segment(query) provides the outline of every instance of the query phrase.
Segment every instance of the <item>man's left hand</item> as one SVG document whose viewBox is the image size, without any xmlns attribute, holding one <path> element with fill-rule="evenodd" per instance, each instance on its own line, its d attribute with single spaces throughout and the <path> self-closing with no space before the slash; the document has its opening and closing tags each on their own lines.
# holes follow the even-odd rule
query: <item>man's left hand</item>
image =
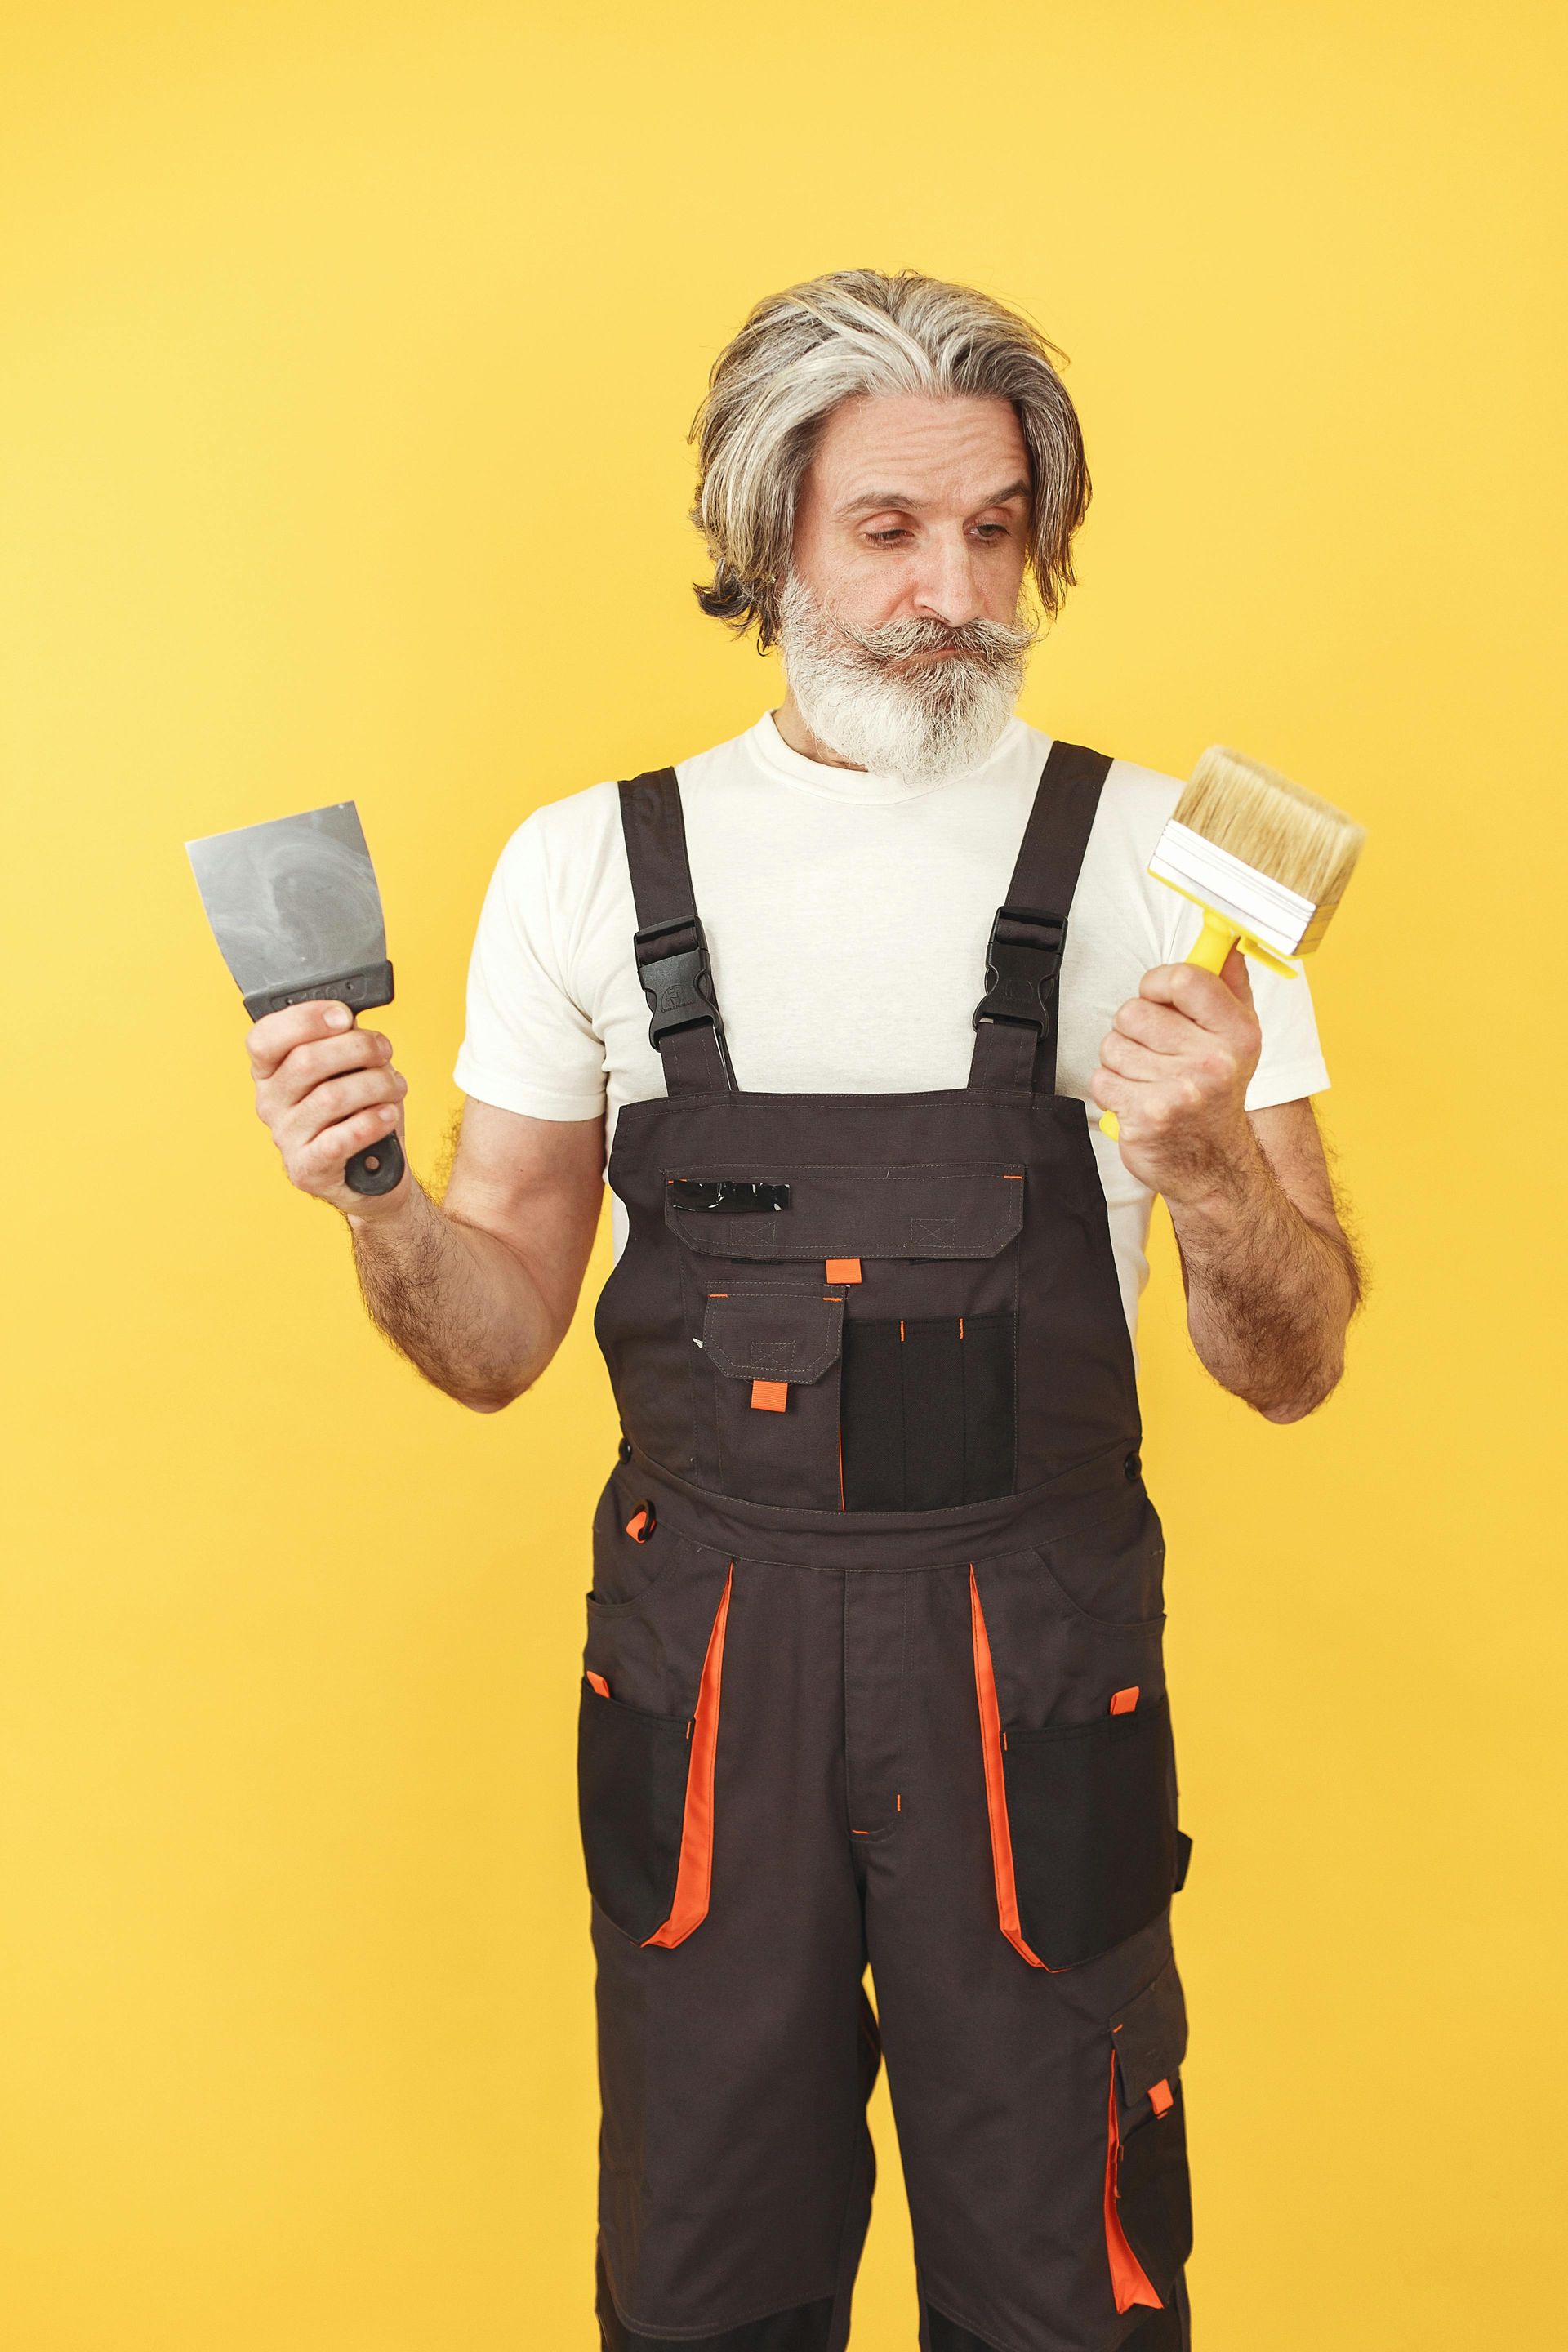
<svg viewBox="0 0 1568 2352">
<path fill-rule="evenodd" d="M 1218 977 L 1190 964 L 1160 965 L 1144 975 L 1138 995 L 1121 1005 L 1100 1048 L 1100 1063 L 1089 1085 L 1093 1100 L 1119 1118 L 1121 1156 L 1131 1172 L 1173 1203 L 1225 1190 L 1258 1155 L 1245 1108 L 1245 1093 L 1260 1055 L 1261 1034 L 1244 957 L 1234 948 Z"/>
</svg>

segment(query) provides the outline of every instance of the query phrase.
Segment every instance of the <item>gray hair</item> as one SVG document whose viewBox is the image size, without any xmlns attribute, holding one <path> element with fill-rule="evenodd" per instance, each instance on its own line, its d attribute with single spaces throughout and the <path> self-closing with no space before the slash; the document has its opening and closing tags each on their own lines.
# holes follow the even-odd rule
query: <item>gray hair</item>
<svg viewBox="0 0 1568 2352">
<path fill-rule="evenodd" d="M 826 416 L 846 399 L 864 394 L 998 396 L 1012 401 L 1029 452 L 1032 479 L 1029 560 L 1044 616 L 1054 616 L 1074 578 L 1069 547 L 1089 503 L 1090 485 L 1078 418 L 1055 362 L 1065 358 L 1030 322 L 978 290 L 907 271 L 895 275 L 848 269 L 797 285 L 759 302 L 715 362 L 689 436 L 699 446 L 699 482 L 691 519 L 704 537 L 714 568 L 712 581 L 696 587 L 701 609 L 743 631 L 754 625 L 762 650 L 777 638 L 780 593 L 788 572 L 797 493 Z"/>
</svg>

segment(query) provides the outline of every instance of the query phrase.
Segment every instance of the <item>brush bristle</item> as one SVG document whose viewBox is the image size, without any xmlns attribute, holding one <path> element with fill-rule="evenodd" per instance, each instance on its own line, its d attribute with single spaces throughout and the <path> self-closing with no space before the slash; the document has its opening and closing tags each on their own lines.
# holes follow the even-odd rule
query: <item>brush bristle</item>
<svg viewBox="0 0 1568 2352">
<path fill-rule="evenodd" d="M 1365 840 L 1365 830 L 1338 809 L 1273 770 L 1223 746 L 1212 745 L 1202 753 L 1174 812 L 1174 822 L 1311 903 L 1319 912 L 1316 929 L 1342 896 Z"/>
</svg>

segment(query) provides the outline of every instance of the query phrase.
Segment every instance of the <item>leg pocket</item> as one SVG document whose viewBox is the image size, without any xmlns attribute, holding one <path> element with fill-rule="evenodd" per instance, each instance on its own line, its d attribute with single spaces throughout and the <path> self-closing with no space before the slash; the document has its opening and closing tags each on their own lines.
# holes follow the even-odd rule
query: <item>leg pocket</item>
<svg viewBox="0 0 1568 2352">
<path fill-rule="evenodd" d="M 593 1899 L 617 1927 L 638 1943 L 647 1941 L 669 1916 L 674 1901 L 681 1843 L 691 1726 L 689 1719 L 654 1717 L 618 1703 L 584 1675 L 579 1721 L 579 1820 Z"/>
<path fill-rule="evenodd" d="M 1107 2250 L 1117 2309 L 1170 2307 L 1172 2289 L 1192 2250 L 1193 2226 L 1181 2074 L 1186 2038 L 1184 2004 L 1173 1959 L 1112 2021 L 1105 2202 Z"/>
<path fill-rule="evenodd" d="M 1134 1684 L 1106 1693 L 1103 1714 L 1085 1721 L 1004 1724 L 979 1586 L 972 1568 L 970 1577 L 975 1678 L 999 1925 L 1029 1964 L 1056 1971 L 1079 1965 L 1118 1945 L 1159 1916 L 1177 1886 L 1180 1847 L 1175 1817 L 1175 1777 L 1168 1705 L 1164 1691 L 1145 1698 Z"/>
<path fill-rule="evenodd" d="M 1120 1943 L 1155 1918 L 1170 1900 L 1176 1880 L 1176 1831 L 1169 1797 L 1171 1740 L 1168 1699 L 1160 1697 L 1084 1724 L 1004 1729 L 1005 1782 L 1023 1933 L 1047 1967 L 1060 1969 L 1087 1960 Z"/>
<path fill-rule="evenodd" d="M 626 1705 L 616 1697 L 605 1676 L 591 1671 L 584 1676 L 579 1721 L 579 1799 L 581 1831 L 591 1895 L 609 1921 L 638 1944 L 670 1948 L 685 1940 L 708 1915 L 711 1886 L 715 1773 L 721 1695 L 724 1638 L 733 1573 L 730 1569 L 709 1640 L 696 1706 L 689 1718 L 657 1715 Z"/>
</svg>

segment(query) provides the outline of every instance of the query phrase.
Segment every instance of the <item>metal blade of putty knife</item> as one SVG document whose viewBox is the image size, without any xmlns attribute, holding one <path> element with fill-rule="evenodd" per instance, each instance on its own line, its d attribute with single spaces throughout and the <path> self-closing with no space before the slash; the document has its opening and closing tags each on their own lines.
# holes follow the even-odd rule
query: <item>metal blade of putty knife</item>
<svg viewBox="0 0 1568 2352">
<path fill-rule="evenodd" d="M 211 928 L 252 1019 L 304 1001 L 337 1000 L 357 1012 L 391 1002 L 395 992 L 379 891 L 356 807 L 352 800 L 188 842 L 187 852 Z M 395 1133 L 350 1159 L 344 1181 L 358 1194 L 378 1194 L 392 1190 L 402 1178 L 405 1160 Z"/>
</svg>

